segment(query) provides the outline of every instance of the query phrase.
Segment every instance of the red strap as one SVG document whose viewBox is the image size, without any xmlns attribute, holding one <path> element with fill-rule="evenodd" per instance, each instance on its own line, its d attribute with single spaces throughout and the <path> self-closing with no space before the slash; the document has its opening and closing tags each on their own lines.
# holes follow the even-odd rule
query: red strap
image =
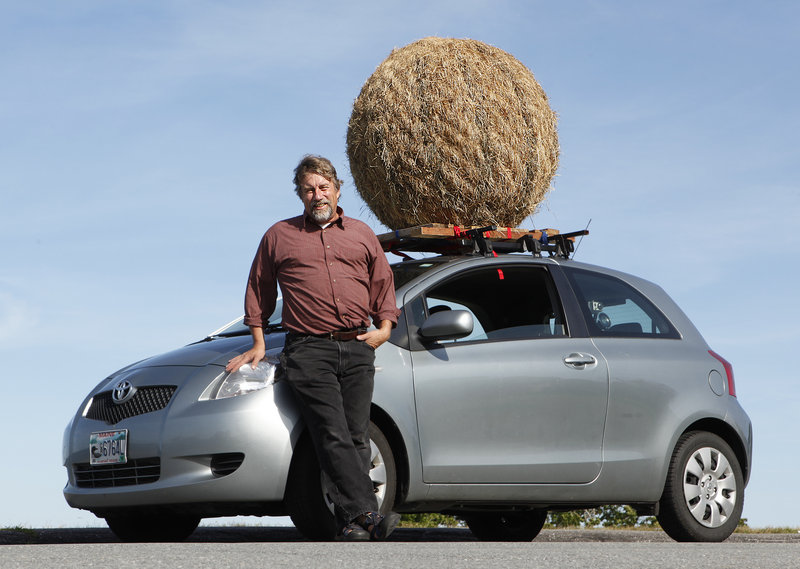
<svg viewBox="0 0 800 569">
<path fill-rule="evenodd" d="M 507 238 L 510 239 L 512 238 L 512 232 L 510 227 L 507 227 Z"/>
<path fill-rule="evenodd" d="M 504 274 L 502 270 L 503 269 L 497 269 L 499 280 L 504 280 Z"/>
</svg>

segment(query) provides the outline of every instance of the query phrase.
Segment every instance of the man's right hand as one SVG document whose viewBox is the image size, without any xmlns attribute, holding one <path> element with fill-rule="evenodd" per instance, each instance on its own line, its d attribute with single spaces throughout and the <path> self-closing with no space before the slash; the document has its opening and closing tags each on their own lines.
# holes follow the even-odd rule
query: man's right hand
<svg viewBox="0 0 800 569">
<path fill-rule="evenodd" d="M 237 371 L 244 365 L 249 363 L 254 370 L 264 357 L 266 352 L 264 340 L 263 329 L 260 327 L 251 327 L 251 333 L 253 337 L 253 347 L 242 354 L 231 359 L 226 366 L 226 371 L 230 373 Z"/>
</svg>

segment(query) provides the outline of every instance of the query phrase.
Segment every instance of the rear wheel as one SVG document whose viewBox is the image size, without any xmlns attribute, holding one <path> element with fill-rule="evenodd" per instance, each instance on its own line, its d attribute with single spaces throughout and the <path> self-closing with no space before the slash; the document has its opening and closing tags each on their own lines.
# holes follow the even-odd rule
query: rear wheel
<svg viewBox="0 0 800 569">
<path fill-rule="evenodd" d="M 327 485 L 326 476 L 322 473 L 311 441 L 307 437 L 295 450 L 286 491 L 286 505 L 292 520 L 298 530 L 310 539 L 321 540 L 329 540 L 334 538 L 338 530 L 333 513 L 333 504 L 324 489 Z M 389 512 L 394 504 L 396 489 L 396 469 L 392 451 L 386 438 L 377 426 L 370 421 L 368 434 L 370 439 L 371 453 L 370 476 L 381 513 Z"/>
<path fill-rule="evenodd" d="M 684 434 L 675 447 L 657 517 L 661 526 L 668 535 L 677 541 L 719 542 L 724 540 L 737 528 L 743 508 L 744 494 L 744 480 L 740 464 L 736 455 L 728 444 L 718 436 L 707 432 L 695 431 Z"/>
<path fill-rule="evenodd" d="M 463 518 L 474 536 L 483 541 L 532 541 L 540 532 L 547 518 L 547 510 L 534 510 L 519 512 L 499 512 L 472 514 Z"/>
<path fill-rule="evenodd" d="M 146 513 L 130 513 L 106 516 L 105 520 L 112 531 L 120 540 L 127 542 L 164 542 L 183 541 L 193 533 L 201 521 L 200 517 L 185 515 L 178 515 L 166 513 Z"/>
</svg>

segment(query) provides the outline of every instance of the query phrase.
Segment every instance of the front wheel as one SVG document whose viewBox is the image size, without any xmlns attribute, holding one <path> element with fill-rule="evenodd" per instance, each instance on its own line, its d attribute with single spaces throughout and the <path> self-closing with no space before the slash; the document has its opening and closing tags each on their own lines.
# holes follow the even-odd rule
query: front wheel
<svg viewBox="0 0 800 569">
<path fill-rule="evenodd" d="M 661 526 L 668 535 L 677 541 L 708 542 L 722 542 L 737 528 L 742 513 L 744 498 L 744 480 L 739 460 L 729 445 L 719 437 L 711 433 L 700 431 L 685 433 L 679 441 L 673 454 L 657 518 Z"/>
<path fill-rule="evenodd" d="M 533 510 L 520 512 L 495 512 L 466 515 L 464 519 L 474 536 L 483 541 L 532 541 L 540 532 L 547 518 L 547 510 Z"/>
</svg>

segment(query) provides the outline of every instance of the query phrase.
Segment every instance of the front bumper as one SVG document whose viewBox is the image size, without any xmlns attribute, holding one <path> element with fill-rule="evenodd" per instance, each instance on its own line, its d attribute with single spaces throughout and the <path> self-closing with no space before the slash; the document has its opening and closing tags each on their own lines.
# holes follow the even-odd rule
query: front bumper
<svg viewBox="0 0 800 569">
<path fill-rule="evenodd" d="M 212 366 L 201 368 L 165 366 L 138 370 L 130 380 L 138 387 L 169 384 L 179 386 L 172 399 L 164 409 L 124 419 L 114 425 L 84 417 L 88 399 L 65 433 L 64 464 L 68 472 L 68 481 L 63 494 L 70 506 L 91 511 L 100 516 L 125 508 L 185 508 L 204 516 L 267 513 L 283 500 L 293 447 L 300 432 L 298 428 L 299 415 L 288 385 L 280 382 L 248 395 L 218 400 L 200 400 L 203 391 L 223 369 Z M 128 429 L 128 462 L 131 467 L 141 461 L 159 464 L 156 480 L 146 476 L 132 481 L 108 480 L 107 471 L 113 467 L 89 467 L 89 440 L 91 432 Z M 219 469 L 220 458 L 229 459 L 225 468 Z M 99 476 L 93 481 L 92 470 L 98 470 Z M 76 469 L 84 473 L 76 477 Z"/>
</svg>

